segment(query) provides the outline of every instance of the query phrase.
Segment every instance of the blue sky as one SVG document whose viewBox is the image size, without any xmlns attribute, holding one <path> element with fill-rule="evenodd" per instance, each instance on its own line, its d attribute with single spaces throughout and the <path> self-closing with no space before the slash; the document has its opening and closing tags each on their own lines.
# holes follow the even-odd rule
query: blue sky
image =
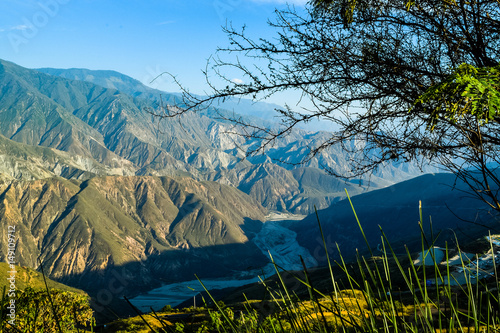
<svg viewBox="0 0 500 333">
<path fill-rule="evenodd" d="M 273 16 L 274 8 L 283 8 L 285 1 L 275 0 L 113 0 L 1 0 L 0 5 L 0 58 L 31 68 L 43 67 L 105 69 L 115 70 L 147 83 L 159 73 L 167 71 L 177 76 L 182 83 L 196 93 L 202 93 L 204 78 L 200 71 L 205 67 L 207 58 L 214 53 L 216 46 L 227 46 L 227 40 L 220 27 L 231 21 L 236 28 L 246 24 L 248 32 L 255 36 L 271 36 L 272 32 L 265 22 Z M 176 87 L 165 77 L 154 82 L 151 86 L 168 91 L 175 91 Z M 288 1 L 299 9 L 305 4 L 305 0 Z"/>
</svg>

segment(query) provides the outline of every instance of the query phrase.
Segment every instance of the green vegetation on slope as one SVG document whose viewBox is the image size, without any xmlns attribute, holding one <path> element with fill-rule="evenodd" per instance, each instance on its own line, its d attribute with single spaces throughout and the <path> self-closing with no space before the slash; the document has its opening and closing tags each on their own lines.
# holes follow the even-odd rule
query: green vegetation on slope
<svg viewBox="0 0 500 333">
<path fill-rule="evenodd" d="M 40 290 L 45 289 L 45 285 L 42 273 L 27 267 L 15 266 L 15 285 L 18 290 L 23 290 L 29 287 L 35 290 Z M 52 280 L 46 277 L 47 284 L 50 289 L 55 289 L 63 291 L 67 291 L 83 295 L 87 295 L 84 291 Z M 0 291 L 4 288 L 9 289 L 9 281 L 6 279 L 11 276 L 9 264 L 0 261 Z"/>
</svg>

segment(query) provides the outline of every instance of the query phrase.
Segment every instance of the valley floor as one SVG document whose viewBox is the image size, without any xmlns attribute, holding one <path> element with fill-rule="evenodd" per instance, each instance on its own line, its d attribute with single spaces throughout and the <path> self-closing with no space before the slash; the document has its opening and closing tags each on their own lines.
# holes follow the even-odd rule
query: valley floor
<svg viewBox="0 0 500 333">
<path fill-rule="evenodd" d="M 302 267 L 299 256 L 303 258 L 308 267 L 313 267 L 317 265 L 317 262 L 307 249 L 299 245 L 296 239 L 297 234 L 282 225 L 282 221 L 298 221 L 300 216 L 295 216 L 291 214 L 272 214 L 264 225 L 260 232 L 255 235 L 252 240 L 267 258 L 271 255 L 276 264 L 285 269 L 290 270 L 300 270 Z M 204 290 L 198 280 L 191 280 L 165 285 L 159 288 L 155 289 L 131 299 L 131 302 L 142 311 L 149 312 L 151 307 L 155 310 L 160 310 L 163 306 L 168 305 L 175 306 L 186 300 L 193 297 Z M 264 278 L 275 273 L 275 267 L 270 261 L 265 267 L 254 269 L 244 273 L 236 272 L 234 275 L 219 279 L 208 279 L 202 281 L 208 289 L 221 289 L 241 286 L 259 281 L 259 276 Z"/>
</svg>

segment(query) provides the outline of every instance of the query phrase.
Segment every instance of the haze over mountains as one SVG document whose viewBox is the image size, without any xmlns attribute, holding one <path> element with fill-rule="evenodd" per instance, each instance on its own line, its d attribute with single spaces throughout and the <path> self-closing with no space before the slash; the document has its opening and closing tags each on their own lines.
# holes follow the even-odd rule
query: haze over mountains
<svg viewBox="0 0 500 333">
<path fill-rule="evenodd" d="M 236 187 L 258 200 L 268 209 L 288 211 L 295 213 L 311 213 L 315 204 L 319 208 L 325 208 L 332 202 L 344 196 L 343 190 L 345 186 L 353 193 L 359 193 L 367 189 L 383 187 L 418 174 L 419 170 L 412 166 L 397 167 L 389 164 L 382 172 L 390 177 L 379 178 L 375 175 L 361 187 L 358 181 L 348 183 L 329 177 L 317 167 L 326 166 L 339 171 L 346 168 L 345 154 L 339 147 L 335 147 L 298 168 L 293 164 L 301 161 L 310 147 L 326 139 L 329 134 L 324 132 L 311 133 L 299 130 L 281 140 L 264 155 L 245 158 L 245 153 L 236 147 L 246 149 L 259 143 L 226 133 L 231 125 L 216 119 L 217 113 L 210 109 L 200 114 L 188 114 L 178 119 L 166 119 L 159 122 L 144 111 L 145 107 L 154 107 L 161 96 L 165 103 L 175 103 L 177 95 L 164 93 L 143 86 L 140 82 L 113 71 L 93 71 L 76 69 L 64 70 L 47 69 L 31 70 L 3 61 L 1 67 L 0 134 L 11 140 L 29 145 L 49 147 L 70 153 L 75 161 L 70 164 L 72 172 L 79 173 L 79 178 L 89 177 L 89 173 L 100 175 L 186 175 L 201 180 L 213 180 Z M 66 165 L 59 158 L 58 167 L 48 166 L 54 174 L 68 177 Z M 22 178 L 41 178 L 35 171 L 31 176 L 25 171 Z M 274 159 L 281 159 L 290 164 L 275 164 Z M 46 75 L 42 72 L 63 76 Z"/>
<path fill-rule="evenodd" d="M 313 146 L 327 139 L 330 133 L 297 130 L 280 140 L 263 155 L 246 157 L 246 150 L 257 145 L 258 141 L 227 133 L 232 125 L 218 117 L 223 112 L 238 112 L 236 100 L 224 106 L 234 108 L 227 110 L 210 108 L 202 112 L 186 114 L 179 118 L 157 121 L 144 108 L 155 108 L 160 98 L 167 104 L 181 106 L 177 95 L 154 90 L 129 77 L 113 71 L 93 71 L 82 69 L 28 69 L 0 60 L 0 223 L 5 231 L 11 223 L 19 226 L 17 252 L 19 263 L 33 268 L 38 267 L 36 259 L 40 256 L 50 277 L 91 292 L 104 287 L 118 267 L 128 286 L 121 293 L 151 288 L 163 282 L 190 279 L 195 272 L 202 276 L 224 276 L 264 265 L 267 259 L 253 241 L 270 211 L 310 215 L 318 207 L 327 232 L 353 250 L 361 240 L 345 221 L 351 216 L 343 199 L 347 188 L 351 196 L 364 193 L 365 202 L 373 203 L 373 210 L 367 209 L 374 226 L 384 217 L 391 193 L 401 193 L 397 207 L 405 207 L 395 218 L 402 223 L 392 228 L 393 218 L 384 223 L 403 239 L 406 222 L 403 218 L 432 183 L 454 181 L 441 175 L 398 183 L 422 173 L 414 164 L 387 165 L 372 176 L 348 182 L 328 176 L 320 167 L 325 166 L 338 171 L 347 169 L 347 154 L 339 147 L 332 147 L 303 165 L 297 165 Z M 310 217 L 289 227 L 299 234 L 298 241 L 314 255 L 317 236 L 314 217 Z M 275 107 L 260 103 L 252 104 L 244 101 L 244 113 L 251 115 Z M 431 190 L 436 195 L 430 202 L 441 200 L 449 192 L 444 187 Z M 452 217 L 442 215 L 444 226 L 457 226 Z M 478 207 L 478 202 L 458 201 L 462 207 Z M 6 256 L 3 246 L 0 250 L 0 260 Z M 362 145 L 363 141 L 352 141 L 354 147 Z M 269 119 L 254 120 L 269 125 Z"/>
</svg>

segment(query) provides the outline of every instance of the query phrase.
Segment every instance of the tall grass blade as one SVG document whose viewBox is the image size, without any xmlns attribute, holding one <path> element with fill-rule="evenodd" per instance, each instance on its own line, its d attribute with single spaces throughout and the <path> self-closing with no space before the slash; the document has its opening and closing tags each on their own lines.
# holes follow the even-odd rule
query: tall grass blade
<svg viewBox="0 0 500 333">
<path fill-rule="evenodd" d="M 123 296 L 123 297 L 126 301 L 139 316 L 146 325 L 152 332 L 156 333 L 156 332 L 150 325 L 143 316 L 141 312 L 134 306 L 126 296 Z"/>
<path fill-rule="evenodd" d="M 57 312 L 54 305 L 48 286 L 44 272 L 42 263 L 39 257 L 36 259 L 38 259 L 42 275 L 45 287 L 47 292 L 53 315 L 55 322 L 56 320 L 57 327 L 60 333 L 62 333 L 62 330 L 60 326 L 60 321 L 57 315 Z"/>
<path fill-rule="evenodd" d="M 223 316 L 227 323 L 234 332 L 237 332 L 237 330 L 233 322 L 234 321 L 230 319 L 213 297 L 200 278 L 195 274 L 196 279 L 197 279 L 202 286 L 205 291 L 209 296 L 213 303 L 217 308 L 222 316 Z"/>
</svg>

